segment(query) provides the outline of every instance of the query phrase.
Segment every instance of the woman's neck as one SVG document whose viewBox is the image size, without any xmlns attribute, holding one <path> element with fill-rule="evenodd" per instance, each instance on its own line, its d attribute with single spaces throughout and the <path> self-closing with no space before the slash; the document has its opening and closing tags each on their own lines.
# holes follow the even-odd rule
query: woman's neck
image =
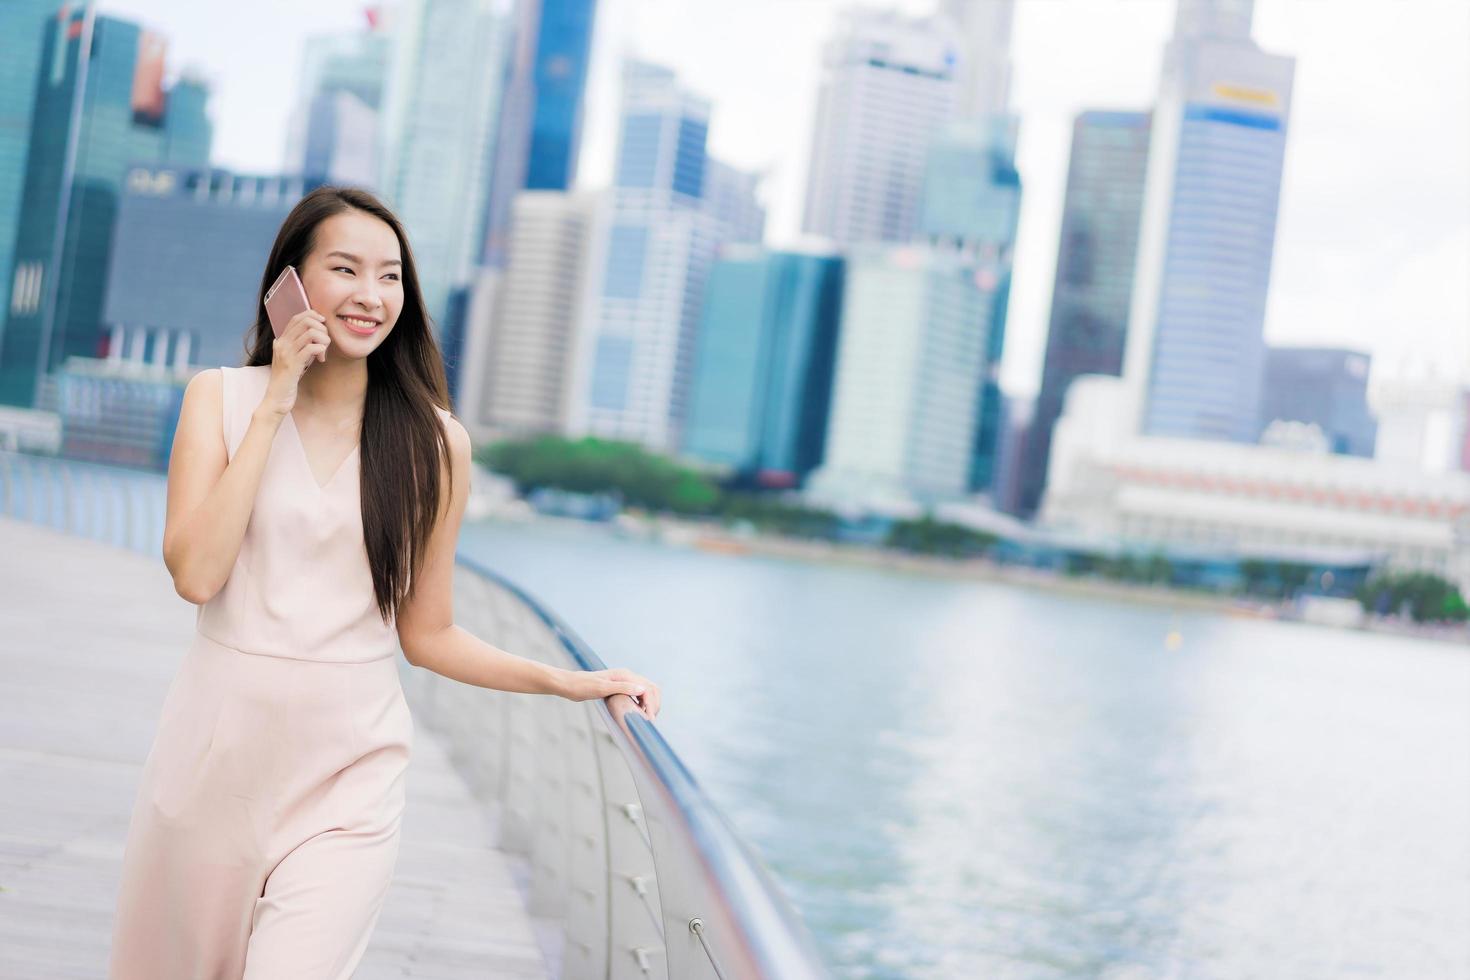
<svg viewBox="0 0 1470 980">
<path fill-rule="evenodd" d="M 365 359 L 336 360 L 329 353 L 326 361 L 316 363 L 308 367 L 298 383 L 298 403 L 310 413 L 338 419 L 360 417 L 364 405 L 368 374 Z"/>
</svg>

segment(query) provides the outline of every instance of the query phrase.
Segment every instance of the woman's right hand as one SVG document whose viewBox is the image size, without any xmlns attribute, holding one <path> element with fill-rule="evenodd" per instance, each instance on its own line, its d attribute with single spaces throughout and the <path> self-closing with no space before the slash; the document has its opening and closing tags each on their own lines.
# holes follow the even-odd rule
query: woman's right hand
<svg viewBox="0 0 1470 980">
<path fill-rule="evenodd" d="M 271 374 L 260 408 L 283 418 L 294 408 L 300 378 L 311 363 L 325 360 L 330 337 L 325 326 L 325 315 L 308 308 L 291 318 L 281 335 L 273 340 Z"/>
</svg>

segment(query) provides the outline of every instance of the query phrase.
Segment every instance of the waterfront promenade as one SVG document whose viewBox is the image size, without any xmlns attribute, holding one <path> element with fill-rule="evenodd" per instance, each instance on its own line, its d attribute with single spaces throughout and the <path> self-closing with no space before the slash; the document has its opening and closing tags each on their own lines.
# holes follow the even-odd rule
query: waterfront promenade
<svg viewBox="0 0 1470 980">
<path fill-rule="evenodd" d="M 196 608 L 177 596 L 161 560 L 0 516 L 0 786 L 0 976 L 41 980 L 104 977 L 127 823 L 142 766 L 154 733 L 164 695 L 192 635 Z M 357 980 L 478 977 L 543 978 L 549 975 L 518 884 L 519 861 L 495 849 L 493 819 L 456 773 L 438 736 L 418 718 L 398 872 Z"/>
</svg>

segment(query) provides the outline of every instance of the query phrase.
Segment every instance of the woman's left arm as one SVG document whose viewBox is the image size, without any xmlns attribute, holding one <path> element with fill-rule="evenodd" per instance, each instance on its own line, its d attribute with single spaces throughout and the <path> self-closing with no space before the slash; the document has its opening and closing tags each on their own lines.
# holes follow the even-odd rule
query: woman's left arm
<svg viewBox="0 0 1470 980">
<path fill-rule="evenodd" d="M 656 717 L 660 702 L 659 686 L 630 671 L 615 669 L 594 672 L 562 669 L 506 652 L 485 642 L 453 623 L 453 577 L 456 546 L 466 507 L 470 484 L 471 446 L 468 433 L 458 419 L 449 416 L 445 422 L 453 467 L 450 473 L 441 468 L 441 485 L 448 496 L 440 510 L 411 598 L 400 607 L 396 628 L 406 659 L 412 664 L 466 684 L 517 693 L 552 694 L 579 702 L 623 693 L 633 698 L 647 718 Z"/>
</svg>

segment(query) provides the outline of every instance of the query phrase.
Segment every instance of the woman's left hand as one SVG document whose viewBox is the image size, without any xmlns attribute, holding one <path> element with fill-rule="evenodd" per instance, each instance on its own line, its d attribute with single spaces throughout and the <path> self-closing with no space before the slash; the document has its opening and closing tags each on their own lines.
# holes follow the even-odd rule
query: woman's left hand
<svg viewBox="0 0 1470 980">
<path fill-rule="evenodd" d="M 615 694 L 626 694 L 637 704 L 641 713 L 650 720 L 655 719 L 660 707 L 661 695 L 659 686 L 638 674 L 622 668 L 614 668 L 600 671 L 572 671 L 568 683 L 568 690 L 564 696 L 573 701 L 581 701 L 608 697 Z"/>
</svg>

